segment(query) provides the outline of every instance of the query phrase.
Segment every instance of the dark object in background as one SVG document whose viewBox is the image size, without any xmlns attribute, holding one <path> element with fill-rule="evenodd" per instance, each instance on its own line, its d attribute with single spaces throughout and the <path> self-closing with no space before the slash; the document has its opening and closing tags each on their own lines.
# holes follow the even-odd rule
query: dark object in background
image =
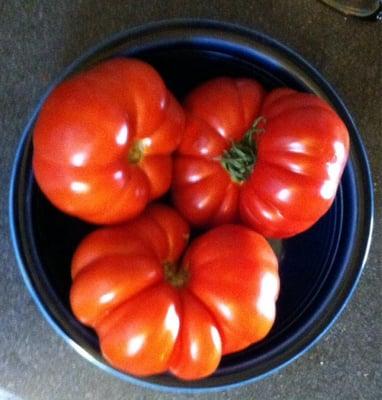
<svg viewBox="0 0 382 400">
<path fill-rule="evenodd" d="M 324 3 L 342 13 L 346 15 L 369 19 L 371 20 L 382 21 L 382 3 L 378 0 L 320 0 Z"/>
</svg>

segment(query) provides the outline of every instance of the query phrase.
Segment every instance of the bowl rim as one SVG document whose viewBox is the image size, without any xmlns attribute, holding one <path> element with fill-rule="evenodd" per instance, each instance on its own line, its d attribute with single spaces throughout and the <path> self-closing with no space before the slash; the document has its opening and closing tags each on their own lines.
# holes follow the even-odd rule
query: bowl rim
<svg viewBox="0 0 382 400">
<path fill-rule="evenodd" d="M 310 349 L 328 332 L 344 309 L 352 296 L 358 283 L 367 259 L 371 244 L 374 216 L 374 197 L 371 171 L 366 152 L 357 127 L 347 108 L 331 84 L 326 81 L 319 71 L 295 51 L 264 33 L 237 24 L 207 19 L 181 18 L 163 20 L 139 25 L 112 35 L 86 50 L 63 70 L 50 84 L 32 112 L 21 136 L 16 152 L 15 160 L 12 167 L 9 195 L 9 215 L 10 235 L 18 267 L 28 291 L 42 314 L 56 333 L 81 355 L 93 364 L 113 376 L 142 387 L 148 389 L 170 393 L 199 393 L 218 392 L 256 382 L 275 373 L 295 360 Z M 47 309 L 33 283 L 24 262 L 23 251 L 17 227 L 17 190 L 18 179 L 21 168 L 21 161 L 30 135 L 30 131 L 43 104 L 55 86 L 88 60 L 109 47 L 114 47 L 131 36 L 168 29 L 189 29 L 191 36 L 192 30 L 203 29 L 213 32 L 226 32 L 248 38 L 253 38 L 279 50 L 284 54 L 292 58 L 295 63 L 308 70 L 325 90 L 329 93 L 346 116 L 347 124 L 351 125 L 355 134 L 352 138 L 358 153 L 365 192 L 365 202 L 366 206 L 364 228 L 367 234 L 363 239 L 359 250 L 362 254 L 360 265 L 357 273 L 349 291 L 345 294 L 341 304 L 322 331 L 296 353 L 272 369 L 261 374 L 232 383 L 226 383 L 216 386 L 172 386 L 150 382 L 124 373 L 100 361 L 84 349 L 64 331 Z"/>
</svg>

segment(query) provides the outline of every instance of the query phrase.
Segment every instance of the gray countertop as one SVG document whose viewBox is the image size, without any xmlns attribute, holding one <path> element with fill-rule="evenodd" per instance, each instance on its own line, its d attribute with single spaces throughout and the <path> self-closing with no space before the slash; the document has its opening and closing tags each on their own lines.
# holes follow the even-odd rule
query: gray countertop
<svg viewBox="0 0 382 400">
<path fill-rule="evenodd" d="M 367 22 L 345 17 L 333 11 L 315 0 L 189 1 L 93 1 L 12 0 L 0 2 L 0 169 L 1 173 L 0 266 L 0 387 L 26 400 L 119 399 L 170 399 L 174 398 L 235 399 L 337 399 L 380 399 L 382 395 L 382 338 L 381 287 L 382 239 L 381 216 L 382 206 L 380 193 L 382 182 L 382 23 Z M 69 63 L 91 45 L 115 32 L 146 22 L 173 17 L 205 17 L 234 22 L 265 32 L 295 49 L 319 69 L 338 90 L 356 120 L 367 148 L 374 176 L 376 196 L 376 218 L 374 238 L 369 258 L 360 283 L 352 300 L 335 325 L 320 343 L 298 360 L 266 380 L 226 393 L 195 396 L 158 394 L 122 382 L 105 374 L 82 358 L 59 338 L 41 316 L 24 286 L 17 268 L 8 233 L 7 202 L 10 172 L 18 140 L 31 112 L 50 81 Z M 7 395 L 0 390 L 0 400 L 6 399 Z"/>
</svg>

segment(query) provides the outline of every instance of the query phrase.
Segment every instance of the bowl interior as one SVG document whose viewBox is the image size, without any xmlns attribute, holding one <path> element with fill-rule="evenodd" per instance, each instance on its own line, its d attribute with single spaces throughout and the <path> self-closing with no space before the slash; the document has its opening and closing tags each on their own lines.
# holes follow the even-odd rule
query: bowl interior
<svg viewBox="0 0 382 400">
<path fill-rule="evenodd" d="M 358 199 L 353 161 L 349 160 L 335 202 L 327 214 L 309 230 L 295 237 L 281 242 L 280 260 L 281 290 L 277 305 L 277 319 L 271 333 L 262 341 L 241 352 L 224 357 L 219 368 L 213 376 L 197 382 L 184 383 L 166 374 L 141 380 L 143 382 L 170 387 L 216 387 L 235 383 L 260 376 L 291 360 L 298 353 L 322 333 L 329 321 L 320 325 L 331 301 L 338 293 L 344 274 L 349 273 L 346 261 L 351 247 L 358 215 Z M 73 316 L 70 310 L 68 298 L 70 283 L 70 261 L 77 244 L 85 235 L 96 227 L 62 214 L 48 202 L 35 183 L 31 169 L 31 129 L 23 152 L 18 183 L 19 232 L 25 243 L 24 264 L 32 283 L 34 293 L 62 335 L 68 337 L 88 354 L 97 364 L 121 377 L 126 376 L 108 367 L 100 355 L 97 339 L 93 331 L 82 326 Z M 133 56 L 147 61 L 159 71 L 169 87 L 180 100 L 194 87 L 207 79 L 221 75 L 257 78 L 267 89 L 286 85 L 302 91 L 316 91 L 316 79 L 299 75 L 291 64 L 277 62 L 269 55 L 241 48 L 219 39 L 200 37 L 152 42 L 131 47 L 119 47 L 114 55 Z M 354 267 L 349 279 L 355 279 L 359 268 Z"/>
</svg>

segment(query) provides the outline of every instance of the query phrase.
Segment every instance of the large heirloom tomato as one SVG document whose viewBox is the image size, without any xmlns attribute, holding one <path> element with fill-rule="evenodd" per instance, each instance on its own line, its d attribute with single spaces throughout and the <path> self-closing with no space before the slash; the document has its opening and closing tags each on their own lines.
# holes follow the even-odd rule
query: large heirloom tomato
<svg viewBox="0 0 382 400">
<path fill-rule="evenodd" d="M 113 366 L 129 373 L 141 376 L 169 371 L 181 379 L 198 379 L 213 373 L 217 367 L 222 355 L 238 351 L 263 338 L 270 330 L 275 318 L 275 304 L 279 289 L 279 283 L 277 259 L 270 246 L 264 238 L 248 228 L 238 225 L 222 225 L 198 237 L 180 259 L 189 238 L 188 224 L 173 210 L 163 205 L 151 205 L 138 218 L 123 225 L 99 229 L 85 238 L 76 251 L 72 263 L 73 282 L 70 295 L 71 306 L 75 315 L 81 322 L 94 328 L 98 335 L 102 354 Z"/>
<path fill-rule="evenodd" d="M 265 236 L 279 238 L 292 236 L 309 228 L 327 211 L 333 202 L 348 155 L 349 139 L 345 125 L 333 110 L 321 99 L 313 94 L 301 93 L 285 88 L 275 89 L 265 97 L 261 88 L 255 81 L 246 79 L 217 78 L 198 87 L 186 98 L 186 129 L 174 163 L 173 194 L 174 203 L 186 219 L 195 226 L 210 226 L 234 221 L 240 217 L 244 222 Z"/>
<path fill-rule="evenodd" d="M 116 58 L 104 62 L 87 71 L 78 74 L 61 83 L 49 96 L 42 108 L 35 127 L 33 139 L 34 148 L 33 161 L 34 172 L 40 188 L 56 207 L 67 213 L 93 223 L 109 224 L 129 219 L 139 214 L 150 200 L 157 198 L 167 191 L 171 183 L 172 167 L 171 154 L 179 143 L 184 125 L 184 111 L 166 88 L 160 76 L 150 65 L 135 59 Z"/>
</svg>

